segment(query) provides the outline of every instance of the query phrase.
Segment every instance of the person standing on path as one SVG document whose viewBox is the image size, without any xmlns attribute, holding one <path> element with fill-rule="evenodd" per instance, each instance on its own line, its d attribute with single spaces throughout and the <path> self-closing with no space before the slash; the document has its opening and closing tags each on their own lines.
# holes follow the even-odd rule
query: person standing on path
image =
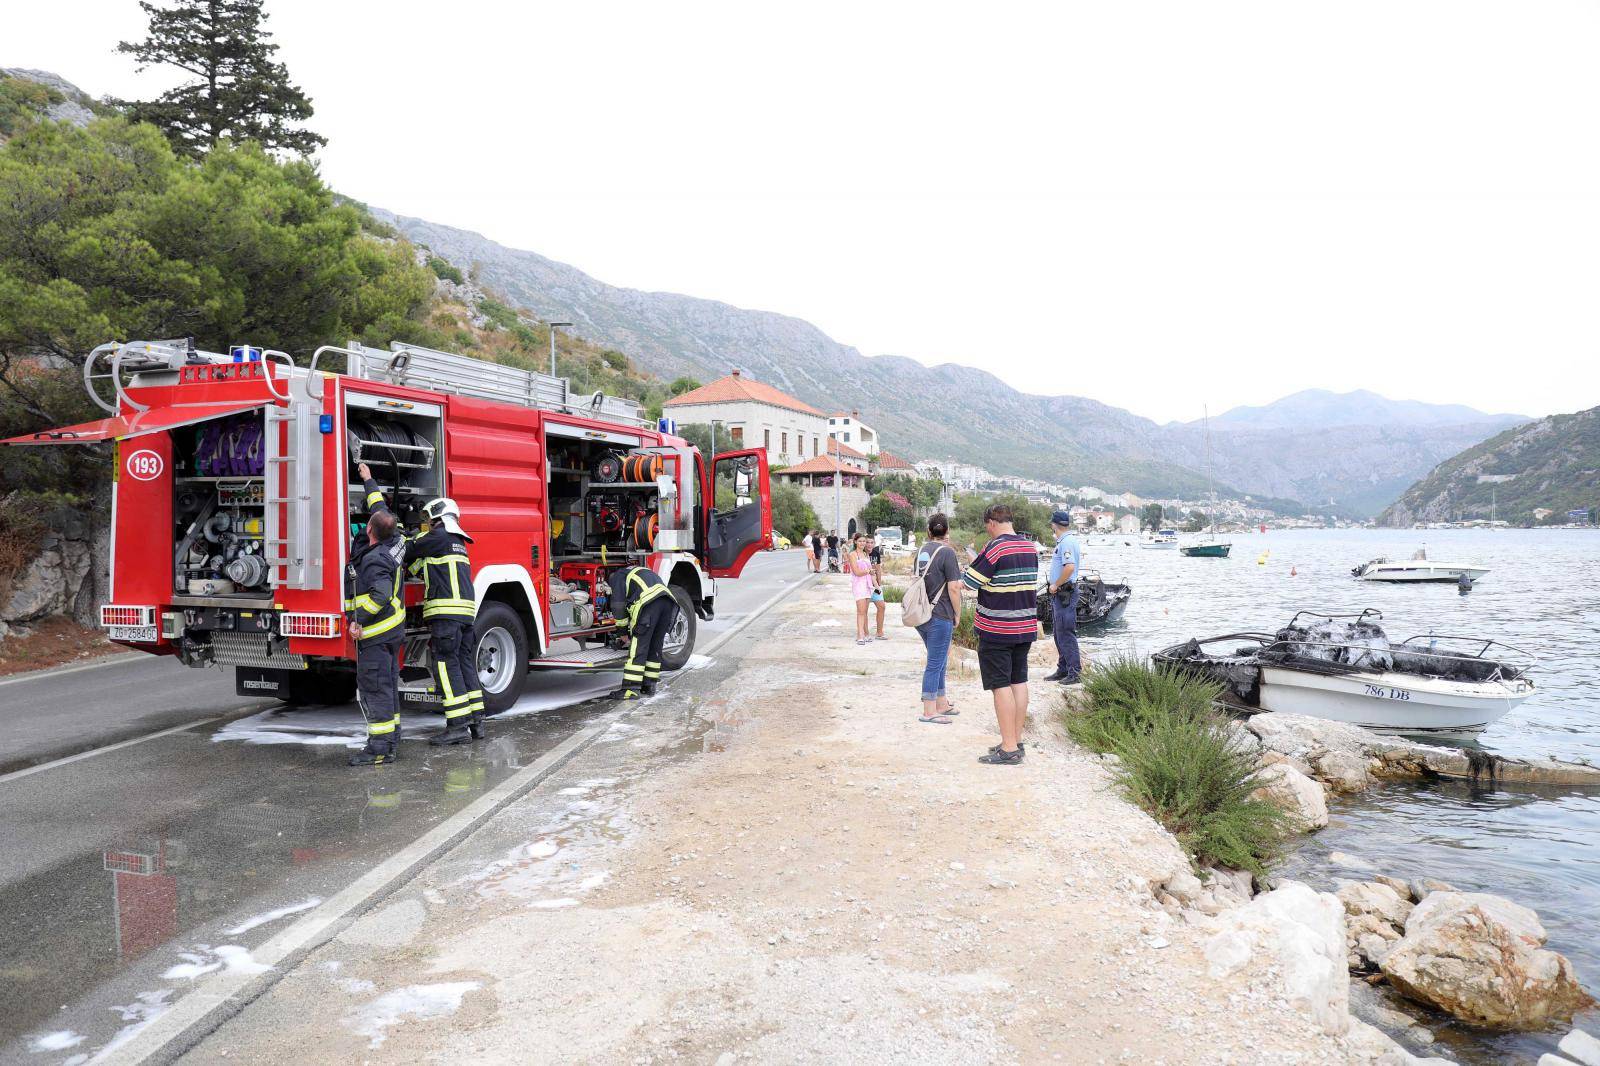
<svg viewBox="0 0 1600 1066">
<path fill-rule="evenodd" d="M 844 570 L 850 576 L 855 609 L 856 645 L 863 645 L 872 642 L 868 622 L 868 609 L 874 590 L 872 565 L 864 543 L 867 539 L 865 534 L 857 534 L 847 547 L 844 558 Z"/>
<path fill-rule="evenodd" d="M 1080 566 L 1080 549 L 1071 531 L 1069 511 L 1057 510 L 1051 516 L 1051 525 L 1056 537 L 1056 544 L 1047 575 L 1048 591 L 1051 597 L 1052 633 L 1058 656 L 1056 670 L 1043 679 L 1069 685 L 1078 683 L 1081 670 L 1080 653 L 1076 634 L 1078 598 L 1079 594 L 1077 582 Z"/>
<path fill-rule="evenodd" d="M 811 534 L 811 548 L 813 555 L 814 572 L 822 574 L 824 566 L 823 558 L 825 549 L 825 544 L 821 530 L 813 530 Z"/>
<path fill-rule="evenodd" d="M 828 569 L 832 572 L 839 572 L 840 560 L 840 539 L 835 530 L 830 530 L 826 540 L 828 555 Z"/>
<path fill-rule="evenodd" d="M 875 639 L 881 641 L 888 639 L 885 629 L 886 599 L 883 593 L 884 577 L 882 562 L 885 549 L 869 539 L 870 549 L 868 555 L 871 565 L 874 588 L 870 603 L 876 608 L 876 626 Z"/>
<path fill-rule="evenodd" d="M 1025 758 L 1021 738 L 1028 706 L 1027 669 L 1029 651 L 1037 635 L 1038 554 L 1033 542 L 1015 533 L 1011 509 L 1003 504 L 993 504 L 985 511 L 984 524 L 990 539 L 963 574 L 964 584 L 978 595 L 975 625 L 978 635 L 978 655 L 983 689 L 992 692 L 1001 741 L 978 761 L 990 764 L 1017 765 Z"/>
<path fill-rule="evenodd" d="M 803 536 L 801 540 L 801 546 L 806 558 L 806 563 L 808 572 L 815 572 L 815 566 L 813 550 L 813 540 L 811 532 L 807 531 Z"/>
<path fill-rule="evenodd" d="M 915 563 L 913 580 L 922 580 L 932 609 L 931 618 L 915 629 L 926 646 L 927 654 L 921 689 L 922 709 L 920 721 L 932 724 L 949 724 L 955 712 L 946 695 L 946 673 L 950 648 L 956 621 L 960 616 L 963 579 L 956 552 L 948 543 L 948 519 L 943 513 L 936 513 L 929 518 L 927 525 L 928 538 L 919 550 Z"/>
</svg>

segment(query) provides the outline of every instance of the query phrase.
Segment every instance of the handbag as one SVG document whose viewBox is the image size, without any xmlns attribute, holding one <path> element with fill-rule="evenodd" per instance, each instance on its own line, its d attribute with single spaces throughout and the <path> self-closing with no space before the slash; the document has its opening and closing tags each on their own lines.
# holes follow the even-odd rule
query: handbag
<svg viewBox="0 0 1600 1066">
<path fill-rule="evenodd" d="M 926 590 L 925 575 L 939 556 L 938 550 L 929 558 L 928 567 L 919 572 L 914 572 L 914 577 L 902 600 L 902 625 L 914 628 L 926 623 L 932 618 L 933 609 L 946 590 L 942 584 L 933 597 L 929 597 Z M 948 549 L 949 545 L 941 545 L 940 550 Z"/>
</svg>

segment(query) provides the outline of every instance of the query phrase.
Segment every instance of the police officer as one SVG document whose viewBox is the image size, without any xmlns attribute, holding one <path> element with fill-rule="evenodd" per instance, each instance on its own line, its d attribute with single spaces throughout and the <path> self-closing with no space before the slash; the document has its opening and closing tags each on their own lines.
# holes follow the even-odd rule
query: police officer
<svg viewBox="0 0 1600 1066">
<path fill-rule="evenodd" d="M 668 585 L 653 570 L 638 566 L 627 566 L 614 571 L 609 578 L 610 595 L 609 606 L 618 626 L 631 631 L 629 653 L 624 669 L 623 687 L 615 694 L 624 701 L 655 694 L 661 671 L 661 657 L 666 635 L 679 608 Z"/>
<path fill-rule="evenodd" d="M 422 579 L 424 586 L 423 617 L 430 629 L 430 642 L 445 719 L 445 728 L 428 741 L 434 745 L 453 745 L 481 738 L 485 707 L 476 667 L 475 596 L 466 544 L 472 541 L 459 524 L 459 507 L 449 498 L 435 498 L 423 508 L 429 528 L 406 541 L 404 561 L 408 573 Z M 382 495 L 365 463 L 357 468 L 363 479 L 369 510 L 387 509 Z"/>
<path fill-rule="evenodd" d="M 350 758 L 349 765 L 379 765 L 394 761 L 399 755 L 400 725 L 398 698 L 398 653 L 404 637 L 405 616 L 400 569 L 406 548 L 394 515 L 384 508 L 371 514 L 364 535 L 352 547 L 346 603 L 351 619 L 350 631 L 357 641 L 358 701 L 369 728 L 365 748 Z"/>
</svg>

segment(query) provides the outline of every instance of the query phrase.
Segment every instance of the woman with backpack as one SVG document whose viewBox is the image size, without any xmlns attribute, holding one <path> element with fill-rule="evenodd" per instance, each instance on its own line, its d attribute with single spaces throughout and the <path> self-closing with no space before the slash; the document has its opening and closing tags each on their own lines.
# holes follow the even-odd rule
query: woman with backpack
<svg viewBox="0 0 1600 1066">
<path fill-rule="evenodd" d="M 922 683 L 922 709 L 919 721 L 930 724 L 950 724 L 952 715 L 957 713 L 946 696 L 945 681 L 949 653 L 955 626 L 961 610 L 962 576 L 955 549 L 948 542 L 948 518 L 938 512 L 928 519 L 928 537 L 917 554 L 912 583 L 902 601 L 903 622 L 915 627 L 928 652 Z"/>
</svg>

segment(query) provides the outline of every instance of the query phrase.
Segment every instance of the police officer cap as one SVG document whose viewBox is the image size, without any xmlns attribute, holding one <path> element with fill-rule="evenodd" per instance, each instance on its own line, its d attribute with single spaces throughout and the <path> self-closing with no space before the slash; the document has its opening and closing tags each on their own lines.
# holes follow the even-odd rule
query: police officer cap
<svg viewBox="0 0 1600 1066">
<path fill-rule="evenodd" d="M 1065 527 L 1071 527 L 1071 516 L 1068 510 L 1058 509 L 1053 512 L 1050 520 L 1052 524 Z"/>
</svg>

